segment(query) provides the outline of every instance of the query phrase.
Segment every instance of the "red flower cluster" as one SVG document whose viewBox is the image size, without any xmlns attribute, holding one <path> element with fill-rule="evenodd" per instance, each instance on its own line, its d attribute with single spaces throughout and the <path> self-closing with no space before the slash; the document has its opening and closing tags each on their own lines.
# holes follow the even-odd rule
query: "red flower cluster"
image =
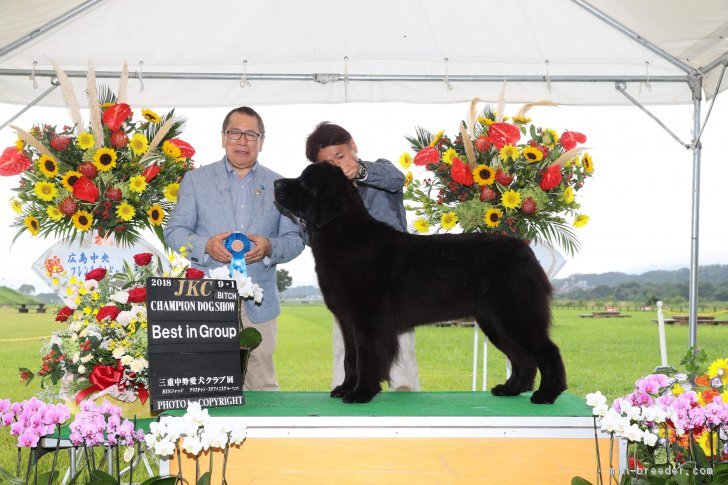
<svg viewBox="0 0 728 485">
<path fill-rule="evenodd" d="M 128 303 L 138 303 L 146 301 L 146 288 L 142 287 L 138 287 L 132 289 L 128 291 Z"/>
<path fill-rule="evenodd" d="M 85 278 L 86 280 L 90 280 L 92 279 L 97 281 L 101 281 L 106 275 L 107 271 L 105 268 L 96 268 L 87 273 Z"/>
<path fill-rule="evenodd" d="M 151 261 L 153 256 L 151 253 L 139 253 L 135 255 L 134 254 L 133 258 L 136 265 L 140 266 L 144 266 L 148 265 Z"/>
<path fill-rule="evenodd" d="M 186 270 L 185 274 L 185 278 L 190 279 L 201 279 L 205 276 L 204 272 L 195 268 L 190 267 Z"/>
<path fill-rule="evenodd" d="M 99 309 L 99 310 L 96 316 L 97 321 L 101 322 L 104 319 L 108 317 L 110 321 L 111 320 L 115 320 L 121 311 L 119 308 L 113 305 L 108 305 Z"/>
<path fill-rule="evenodd" d="M 74 314 L 74 310 L 67 306 L 63 306 L 58 312 L 56 316 L 55 321 L 63 322 L 67 321 L 70 316 Z"/>
</svg>

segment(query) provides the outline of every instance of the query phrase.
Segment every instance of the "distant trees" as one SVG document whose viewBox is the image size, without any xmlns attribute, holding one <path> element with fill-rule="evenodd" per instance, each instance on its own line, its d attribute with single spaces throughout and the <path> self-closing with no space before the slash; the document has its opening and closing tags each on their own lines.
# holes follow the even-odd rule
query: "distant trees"
<svg viewBox="0 0 728 485">
<path fill-rule="evenodd" d="M 283 269 L 276 270 L 277 286 L 279 293 L 284 291 L 291 286 L 292 282 L 292 278 L 287 270 Z"/>
<path fill-rule="evenodd" d="M 610 286 L 602 284 L 588 289 L 579 288 L 557 294 L 557 298 L 561 300 L 595 300 L 628 301 L 648 305 L 660 300 L 670 304 L 678 304 L 687 303 L 689 296 L 689 286 L 687 282 L 647 283 L 641 283 L 632 281 Z M 701 301 L 728 302 L 728 281 L 716 282 L 700 281 L 698 287 L 698 295 Z"/>
<path fill-rule="evenodd" d="M 18 292 L 19 292 L 26 295 L 32 296 L 35 292 L 35 288 L 33 285 L 27 284 L 23 284 L 18 288 Z"/>
</svg>

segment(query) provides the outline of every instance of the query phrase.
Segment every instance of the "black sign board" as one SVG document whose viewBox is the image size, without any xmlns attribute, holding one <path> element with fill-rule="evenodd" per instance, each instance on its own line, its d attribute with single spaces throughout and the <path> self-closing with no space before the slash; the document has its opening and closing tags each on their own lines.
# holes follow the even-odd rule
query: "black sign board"
<svg viewBox="0 0 728 485">
<path fill-rule="evenodd" d="M 239 346 L 238 297 L 235 280 L 196 280 L 177 278 L 161 278 L 153 277 L 147 279 L 147 323 L 150 399 L 151 411 L 186 408 L 189 402 L 198 402 L 205 407 L 211 407 L 244 404 Z"/>
</svg>

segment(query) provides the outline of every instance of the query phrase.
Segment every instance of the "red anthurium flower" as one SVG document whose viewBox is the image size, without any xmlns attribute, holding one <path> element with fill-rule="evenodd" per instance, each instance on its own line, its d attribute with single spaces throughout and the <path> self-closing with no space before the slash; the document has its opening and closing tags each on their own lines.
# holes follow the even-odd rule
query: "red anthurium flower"
<svg viewBox="0 0 728 485">
<path fill-rule="evenodd" d="M 168 141 L 179 148 L 181 156 L 185 158 L 191 158 L 196 153 L 194 148 L 188 143 L 180 139 L 176 138 L 168 139 Z"/>
<path fill-rule="evenodd" d="M 101 268 L 96 268 L 87 273 L 85 278 L 86 280 L 90 280 L 92 279 L 97 281 L 101 281 L 105 276 L 107 272 L 108 271 L 104 268 L 99 267 Z"/>
<path fill-rule="evenodd" d="M 109 108 L 105 109 L 102 115 L 102 122 L 113 131 L 117 131 L 125 120 L 126 121 L 132 114 L 132 111 L 129 105 L 124 103 L 121 103 L 110 106 Z"/>
<path fill-rule="evenodd" d="M 583 133 L 568 131 L 564 131 L 560 138 L 561 144 L 567 151 L 572 149 L 576 147 L 577 143 L 581 143 L 582 144 L 586 142 L 586 137 Z"/>
<path fill-rule="evenodd" d="M 100 194 L 98 187 L 93 183 L 91 179 L 85 176 L 81 176 L 73 185 L 73 196 L 77 199 L 92 203 L 96 202 Z"/>
<path fill-rule="evenodd" d="M 499 149 L 506 145 L 515 145 L 522 135 L 518 126 L 507 123 L 500 122 L 491 124 L 488 131 L 488 140 Z"/>
<path fill-rule="evenodd" d="M 119 308 L 113 305 L 108 305 L 100 308 L 96 316 L 97 321 L 101 321 L 108 316 L 110 320 L 115 320 L 121 311 Z"/>
<path fill-rule="evenodd" d="M 145 266 L 149 264 L 150 263 L 153 256 L 151 253 L 138 253 L 133 256 L 134 261 L 136 265 L 141 266 Z"/>
<path fill-rule="evenodd" d="M 56 316 L 55 321 L 64 322 L 74 313 L 74 312 L 75 311 L 67 306 L 63 306 L 58 312 Z"/>
<path fill-rule="evenodd" d="M 440 159 L 440 153 L 437 148 L 428 146 L 422 149 L 418 152 L 414 158 L 413 163 L 419 166 L 426 166 L 433 163 L 437 163 Z"/>
<path fill-rule="evenodd" d="M 152 179 L 158 175 L 161 169 L 157 164 L 155 161 L 154 163 L 150 165 L 142 172 L 142 176 L 144 177 L 146 182 L 150 182 Z"/>
<path fill-rule="evenodd" d="M 138 287 L 132 289 L 128 291 L 128 303 L 138 303 L 146 301 L 146 288 L 142 287 Z"/>
<path fill-rule="evenodd" d="M 190 279 L 201 279 L 204 277 L 205 273 L 202 271 L 195 268 L 188 268 L 185 274 L 185 278 Z"/>
<path fill-rule="evenodd" d="M 468 186 L 472 186 L 474 181 L 472 172 L 469 167 L 465 164 L 457 157 L 453 157 L 452 161 L 451 172 L 451 176 L 454 181 L 462 185 Z"/>
<path fill-rule="evenodd" d="M 551 165 L 542 172 L 542 178 L 540 184 L 541 189 L 545 191 L 551 190 L 559 185 L 562 182 L 561 167 L 560 163 Z"/>
<path fill-rule="evenodd" d="M 32 162 L 24 153 L 15 146 L 12 146 L 5 149 L 0 157 L 0 175 L 5 176 L 11 176 L 19 174 L 29 168 Z"/>
</svg>

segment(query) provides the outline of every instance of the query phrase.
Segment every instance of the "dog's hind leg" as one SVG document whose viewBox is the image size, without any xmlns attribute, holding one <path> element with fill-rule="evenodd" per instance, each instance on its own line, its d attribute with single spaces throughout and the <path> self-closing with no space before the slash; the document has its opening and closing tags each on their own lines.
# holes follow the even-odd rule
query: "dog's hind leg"
<svg viewBox="0 0 728 485">
<path fill-rule="evenodd" d="M 329 395 L 334 398 L 342 398 L 356 387 L 357 381 L 356 363 L 357 361 L 355 337 L 353 330 L 346 323 L 342 324 L 340 320 L 336 318 L 335 323 L 340 328 L 344 344 L 344 371 L 345 375 L 342 383 L 334 388 Z"/>
<path fill-rule="evenodd" d="M 393 361 L 398 351 L 397 334 L 389 332 L 378 335 L 361 327 L 356 327 L 355 335 L 356 355 L 357 359 L 356 364 L 357 380 L 355 388 L 343 396 L 343 401 L 347 403 L 365 403 L 370 401 L 375 395 L 381 391 L 381 382 L 387 379 Z"/>
<path fill-rule="evenodd" d="M 534 392 L 531 398 L 531 402 L 537 404 L 552 404 L 562 392 L 567 389 L 566 374 L 565 369 L 559 348 L 545 335 L 545 339 L 531 349 L 530 349 L 537 363 L 541 376 L 541 382 L 538 390 Z"/>
</svg>

